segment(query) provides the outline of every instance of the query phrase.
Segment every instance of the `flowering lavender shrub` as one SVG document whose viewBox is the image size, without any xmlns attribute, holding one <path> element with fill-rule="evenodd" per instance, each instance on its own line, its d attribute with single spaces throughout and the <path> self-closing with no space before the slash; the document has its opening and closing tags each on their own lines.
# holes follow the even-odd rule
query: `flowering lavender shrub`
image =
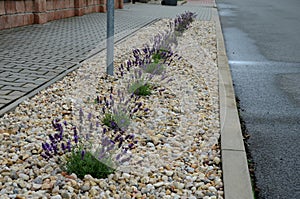
<svg viewBox="0 0 300 199">
<path fill-rule="evenodd" d="M 193 22 L 197 15 L 195 15 L 197 14 L 189 11 L 186 11 L 186 12 L 182 14 L 177 16 L 174 20 L 174 29 L 176 33 L 181 34 L 187 29 L 188 29 L 189 25 Z"/>
<path fill-rule="evenodd" d="M 143 73 L 143 70 L 139 68 L 134 69 L 134 73 L 130 75 L 130 78 L 128 84 L 127 89 L 130 94 L 134 94 L 139 96 L 143 96 L 150 95 L 151 93 L 151 86 L 149 82 L 151 81 L 154 76 L 153 74 L 147 74 Z"/>
<path fill-rule="evenodd" d="M 58 160 L 62 165 L 63 170 L 70 174 L 75 173 L 79 178 L 83 178 L 87 173 L 96 178 L 104 178 L 115 171 L 119 165 L 129 160 L 130 156 L 127 151 L 133 149 L 137 141 L 134 140 L 134 135 L 126 135 L 124 131 L 118 133 L 115 131 L 113 135 L 106 135 L 108 131 L 106 128 L 101 129 L 98 123 L 95 128 L 87 127 L 93 130 L 89 132 L 89 136 L 87 136 L 81 132 L 74 126 L 65 122 L 62 123 L 55 119 L 52 124 L 57 132 L 53 135 L 49 135 L 50 142 L 42 143 L 43 152 L 40 155 L 47 160 L 57 157 L 59 157 L 54 160 Z M 80 114 L 81 123 L 85 123 L 84 115 L 81 110 L 79 116 Z M 87 114 L 87 120 L 88 122 L 92 121 L 92 114 Z"/>
</svg>

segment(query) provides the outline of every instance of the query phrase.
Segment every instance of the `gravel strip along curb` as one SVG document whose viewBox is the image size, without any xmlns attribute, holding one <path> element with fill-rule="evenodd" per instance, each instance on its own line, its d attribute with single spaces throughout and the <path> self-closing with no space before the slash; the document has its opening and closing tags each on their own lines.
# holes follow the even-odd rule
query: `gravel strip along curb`
<svg viewBox="0 0 300 199">
<path fill-rule="evenodd" d="M 66 198 L 148 198 L 153 199 L 158 198 L 223 199 L 223 192 L 222 171 L 220 161 L 221 156 L 219 142 L 220 132 L 218 94 L 218 72 L 216 60 L 217 56 L 215 29 L 215 22 L 195 21 L 179 40 L 177 48 L 179 52 L 184 52 L 181 60 L 174 60 L 171 66 L 167 68 L 169 77 L 177 80 L 162 82 L 159 76 L 155 84 L 157 88 L 150 97 L 141 98 L 143 109 L 149 107 L 150 111 L 141 111 L 139 117 L 134 118 L 128 132 L 135 134 L 139 141 L 136 148 L 132 150 L 133 159 L 126 164 L 120 166 L 117 172 L 104 179 L 96 179 L 87 174 L 82 181 L 73 174 L 69 176 L 64 174 L 57 163 L 58 159 L 45 160 L 39 155 L 42 151 L 41 143 L 48 140 L 48 135 L 54 132 L 51 122 L 55 117 L 76 125 L 76 119 L 80 106 L 84 109 L 84 113 L 91 113 L 95 116 L 104 117 L 101 112 L 95 110 L 94 103 L 87 104 L 83 107 L 81 103 L 98 95 L 106 96 L 109 92 L 111 86 L 117 86 L 114 90 L 126 88 L 126 79 L 105 78 L 105 51 L 101 52 L 89 60 L 83 62 L 79 68 L 30 99 L 23 102 L 13 111 L 5 114 L 0 120 L 0 192 L 1 198 L 47 198 L 55 199 Z M 129 58 L 134 47 L 140 47 L 166 28 L 169 20 L 163 20 L 144 28 L 118 44 L 115 49 L 116 54 L 115 63 L 117 67 Z M 188 62 L 192 57 L 199 60 L 195 64 Z M 72 132 L 65 131 L 66 135 L 72 136 Z M 90 139 L 94 138 L 97 134 L 92 134 Z M 194 52 L 200 55 L 195 57 Z"/>
<path fill-rule="evenodd" d="M 225 199 L 254 199 L 251 183 L 244 144 L 236 104 L 235 97 L 228 60 L 227 56 L 220 22 L 217 9 L 213 9 L 213 13 L 216 23 L 217 42 L 218 56 L 219 78 L 220 115 L 221 131 L 221 144 L 222 160 L 223 178 Z"/>
</svg>

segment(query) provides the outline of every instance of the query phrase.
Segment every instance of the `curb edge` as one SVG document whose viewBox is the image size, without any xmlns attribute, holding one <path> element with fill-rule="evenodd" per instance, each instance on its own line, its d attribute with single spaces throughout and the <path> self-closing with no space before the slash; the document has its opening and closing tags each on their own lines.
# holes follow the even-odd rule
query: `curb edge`
<svg viewBox="0 0 300 199">
<path fill-rule="evenodd" d="M 221 143 L 222 165 L 223 174 L 224 192 L 224 198 L 229 199 L 254 199 L 251 182 L 244 145 L 241 128 L 236 105 L 235 96 L 227 55 L 220 21 L 217 7 L 212 9 L 214 19 L 216 23 L 217 54 L 217 60 L 219 71 L 219 78 L 220 114 L 221 136 Z"/>
</svg>

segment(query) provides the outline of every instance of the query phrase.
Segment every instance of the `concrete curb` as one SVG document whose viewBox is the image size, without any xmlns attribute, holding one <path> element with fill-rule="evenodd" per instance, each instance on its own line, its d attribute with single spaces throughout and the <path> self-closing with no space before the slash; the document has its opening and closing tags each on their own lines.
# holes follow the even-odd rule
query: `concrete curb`
<svg viewBox="0 0 300 199">
<path fill-rule="evenodd" d="M 213 16 L 216 23 L 217 51 L 218 55 L 219 79 L 220 112 L 221 136 L 221 142 L 222 164 L 224 188 L 224 195 L 225 199 L 253 199 L 254 197 L 252 190 L 246 155 L 237 108 L 236 106 L 235 95 L 233 87 L 230 69 L 228 63 L 222 30 L 218 13 L 218 11 L 215 7 L 213 10 Z"/>
</svg>

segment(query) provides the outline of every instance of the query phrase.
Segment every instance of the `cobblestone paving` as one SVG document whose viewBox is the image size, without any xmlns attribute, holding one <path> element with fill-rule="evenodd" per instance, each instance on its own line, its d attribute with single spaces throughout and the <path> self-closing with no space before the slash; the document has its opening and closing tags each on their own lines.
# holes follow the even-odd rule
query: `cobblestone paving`
<svg viewBox="0 0 300 199">
<path fill-rule="evenodd" d="M 43 25 L 35 25 L 4 30 L 0 31 L 0 115 L 19 104 L 26 97 L 30 97 L 36 93 L 58 79 L 59 75 L 63 75 L 68 71 L 75 69 L 77 64 L 99 51 L 105 49 L 106 29 L 106 13 L 95 13 L 79 17 L 74 17 L 50 22 Z M 190 11 L 197 12 L 199 20 L 211 20 L 211 7 L 205 7 L 197 6 L 193 3 L 188 3 L 181 6 L 167 6 L 144 4 L 126 4 L 123 10 L 115 10 L 115 41 L 117 41 L 159 18 L 169 18 L 188 10 Z"/>
</svg>

